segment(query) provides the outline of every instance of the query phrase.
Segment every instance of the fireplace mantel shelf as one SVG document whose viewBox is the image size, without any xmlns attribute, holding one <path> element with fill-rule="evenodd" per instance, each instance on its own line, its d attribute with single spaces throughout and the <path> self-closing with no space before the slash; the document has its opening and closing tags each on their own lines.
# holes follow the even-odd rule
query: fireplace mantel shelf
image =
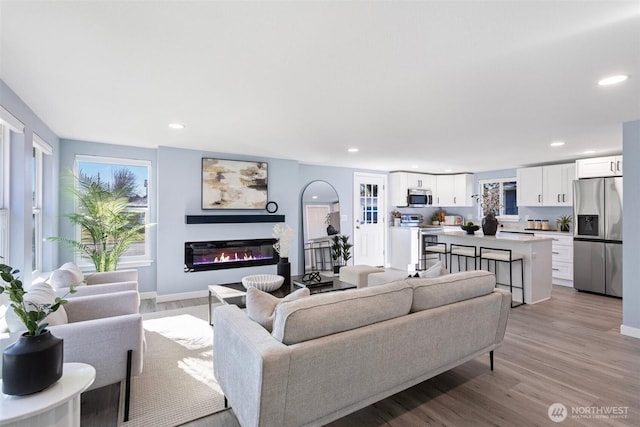
<svg viewBox="0 0 640 427">
<path fill-rule="evenodd" d="M 185 215 L 185 224 L 198 224 L 243 223 L 266 223 L 285 222 L 285 215 L 250 215 Z"/>
</svg>

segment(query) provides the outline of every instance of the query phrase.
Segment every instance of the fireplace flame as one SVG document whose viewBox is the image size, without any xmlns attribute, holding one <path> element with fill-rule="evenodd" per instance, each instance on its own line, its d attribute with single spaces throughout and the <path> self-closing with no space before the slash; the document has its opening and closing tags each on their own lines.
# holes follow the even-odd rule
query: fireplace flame
<svg viewBox="0 0 640 427">
<path fill-rule="evenodd" d="M 246 261 L 260 259 L 257 257 L 249 254 L 245 252 L 239 256 L 237 252 L 232 256 L 226 255 L 223 251 L 218 258 L 218 256 L 214 257 L 212 262 L 215 263 L 233 262 L 238 261 Z"/>
</svg>

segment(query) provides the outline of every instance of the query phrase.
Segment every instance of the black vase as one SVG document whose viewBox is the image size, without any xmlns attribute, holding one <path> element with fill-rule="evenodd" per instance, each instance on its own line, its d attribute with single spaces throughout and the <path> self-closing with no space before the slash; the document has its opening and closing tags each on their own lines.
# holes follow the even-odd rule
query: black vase
<svg viewBox="0 0 640 427">
<path fill-rule="evenodd" d="M 277 274 L 285 278 L 284 279 L 283 286 L 291 286 L 291 266 L 286 257 L 281 258 L 277 265 Z"/>
<path fill-rule="evenodd" d="M 498 221 L 492 213 L 488 213 L 483 219 L 482 222 L 482 226 L 483 234 L 489 236 L 493 236 L 496 234 L 498 226 Z"/>
<path fill-rule="evenodd" d="M 46 329 L 43 334 L 35 336 L 21 335 L 16 342 L 5 348 L 3 354 L 2 377 L 2 390 L 3 394 L 20 396 L 34 393 L 45 389 L 61 379 L 63 368 L 63 339 L 54 336 Z"/>
</svg>

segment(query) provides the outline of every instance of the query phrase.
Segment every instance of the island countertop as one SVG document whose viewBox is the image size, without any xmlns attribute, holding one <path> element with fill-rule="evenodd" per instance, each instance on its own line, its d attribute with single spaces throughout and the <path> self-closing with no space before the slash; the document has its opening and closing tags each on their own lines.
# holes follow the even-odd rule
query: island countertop
<svg viewBox="0 0 640 427">
<path fill-rule="evenodd" d="M 468 234 L 464 231 L 460 230 L 461 231 L 454 231 L 446 232 L 442 235 L 447 236 L 474 239 L 478 240 L 478 239 L 490 241 L 499 241 L 503 240 L 523 242 L 535 242 L 539 241 L 552 240 L 552 236 L 536 236 L 531 234 L 523 233 L 499 232 L 494 236 L 485 236 L 480 232 L 476 232 L 476 234 Z"/>
<path fill-rule="evenodd" d="M 520 233 L 498 232 L 496 236 L 484 236 L 479 230 L 472 236 L 461 229 L 437 234 L 438 242 L 445 243 L 450 250 L 451 244 L 472 246 L 476 248 L 477 260 L 479 269 L 487 269 L 487 262 L 479 259 L 480 248 L 510 250 L 515 254 L 523 256 L 524 272 L 524 291 L 514 288 L 514 301 L 523 301 L 528 304 L 534 304 L 549 299 L 551 295 L 552 279 L 552 246 L 553 236 L 537 236 L 530 234 Z M 497 273 L 498 283 L 508 283 L 510 272 L 508 263 L 498 263 L 495 267 L 492 262 L 491 270 Z M 463 264 L 459 269 L 457 256 L 449 256 L 449 269 L 454 272 L 465 268 Z M 514 266 L 513 280 L 516 286 L 520 286 L 521 280 L 520 266 L 518 262 Z"/>
</svg>

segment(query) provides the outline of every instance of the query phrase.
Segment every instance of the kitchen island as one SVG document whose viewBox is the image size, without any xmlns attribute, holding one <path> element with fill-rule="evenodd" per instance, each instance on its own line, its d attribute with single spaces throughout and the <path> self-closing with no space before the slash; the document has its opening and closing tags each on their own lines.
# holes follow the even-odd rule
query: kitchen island
<svg viewBox="0 0 640 427">
<path fill-rule="evenodd" d="M 485 236 L 480 232 L 470 235 L 463 231 L 455 231 L 438 234 L 438 241 L 447 244 L 447 248 L 452 244 L 475 246 L 479 255 L 479 248 L 511 249 L 515 253 L 523 255 L 524 273 L 524 303 L 533 304 L 549 299 L 551 294 L 552 280 L 552 237 L 502 232 L 498 232 L 496 236 Z M 508 283 L 509 271 L 508 263 L 497 262 L 497 278 L 500 283 Z M 513 284 L 519 287 L 521 278 L 519 263 L 513 263 Z M 514 289 L 513 301 L 522 301 L 521 289 Z M 449 266 L 450 270 L 457 271 L 458 267 L 455 255 Z M 478 268 L 487 269 L 486 260 L 481 265 L 478 259 Z M 461 259 L 462 268 L 464 272 L 464 264 Z M 470 259 L 469 266 L 473 268 Z"/>
</svg>

